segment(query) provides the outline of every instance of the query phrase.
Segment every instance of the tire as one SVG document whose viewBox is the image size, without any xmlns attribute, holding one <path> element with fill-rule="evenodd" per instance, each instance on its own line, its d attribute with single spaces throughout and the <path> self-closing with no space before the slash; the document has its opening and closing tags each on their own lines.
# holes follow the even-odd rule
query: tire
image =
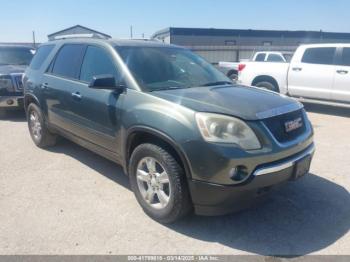
<svg viewBox="0 0 350 262">
<path fill-rule="evenodd" d="M 238 79 L 238 73 L 234 72 L 230 73 L 229 72 L 228 77 L 233 81 L 237 81 Z"/>
<path fill-rule="evenodd" d="M 259 82 L 254 85 L 257 87 L 263 88 L 265 89 L 276 92 L 279 92 L 277 86 L 274 84 L 268 81 L 261 81 L 263 82 Z"/>
<path fill-rule="evenodd" d="M 132 153 L 129 164 L 129 174 L 131 187 L 139 204 L 140 204 L 146 214 L 161 223 L 171 223 L 177 221 L 191 212 L 192 206 L 184 172 L 180 165 L 169 152 L 159 146 L 152 144 L 141 144 Z M 166 188 L 163 188 L 163 194 L 169 193 L 168 203 L 165 206 L 161 207 L 162 198 L 158 198 L 161 190 L 154 194 L 151 198 L 150 202 L 154 201 L 153 205 L 147 201 L 144 196 L 145 193 L 142 189 L 147 187 L 147 192 L 151 190 L 152 180 L 147 182 L 139 179 L 139 171 L 143 166 L 145 164 L 145 170 L 148 170 L 148 160 L 152 159 L 156 162 L 155 167 L 156 172 L 160 172 L 154 176 L 159 178 L 162 168 L 167 173 L 168 181 L 168 192 L 166 192 Z M 141 175 L 144 179 L 145 175 Z M 147 163 L 145 163 L 145 158 Z"/>
<path fill-rule="evenodd" d="M 38 147 L 43 148 L 55 145 L 56 143 L 57 135 L 53 134 L 49 131 L 45 122 L 44 119 L 41 109 L 35 104 L 32 103 L 28 106 L 27 111 L 27 118 L 28 126 L 31 137 L 33 141 Z"/>
</svg>

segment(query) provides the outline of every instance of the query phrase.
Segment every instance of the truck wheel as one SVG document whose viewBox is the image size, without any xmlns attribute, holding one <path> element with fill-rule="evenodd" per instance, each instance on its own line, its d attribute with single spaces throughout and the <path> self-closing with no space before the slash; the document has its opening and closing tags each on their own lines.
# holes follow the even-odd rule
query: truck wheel
<svg viewBox="0 0 350 262">
<path fill-rule="evenodd" d="M 43 115 L 39 107 L 35 104 L 31 103 L 28 107 L 27 112 L 27 118 L 29 131 L 33 141 L 38 147 L 43 148 L 55 145 L 56 143 L 57 136 L 49 131 L 44 121 Z"/>
<path fill-rule="evenodd" d="M 236 81 L 238 80 L 238 74 L 236 72 L 232 72 L 228 74 L 228 76 L 231 80 Z"/>
<path fill-rule="evenodd" d="M 279 92 L 277 86 L 274 86 L 276 85 L 268 81 L 261 81 L 263 82 L 259 82 L 254 85 L 257 87 L 263 88 L 265 89 L 276 92 Z"/>
<path fill-rule="evenodd" d="M 176 221 L 188 214 L 192 208 L 184 171 L 172 155 L 162 148 L 153 144 L 141 144 L 134 150 L 130 159 L 129 170 L 130 180 L 131 186 L 137 200 L 145 212 L 152 218 L 162 223 L 171 223 Z"/>
</svg>

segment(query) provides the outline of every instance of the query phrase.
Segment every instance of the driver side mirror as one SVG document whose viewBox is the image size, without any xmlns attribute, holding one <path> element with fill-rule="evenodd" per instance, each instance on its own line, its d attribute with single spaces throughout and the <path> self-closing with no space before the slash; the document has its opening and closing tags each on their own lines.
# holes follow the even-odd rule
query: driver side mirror
<svg viewBox="0 0 350 262">
<path fill-rule="evenodd" d="M 104 75 L 100 75 L 94 76 L 89 85 L 90 88 L 99 89 L 118 90 L 123 90 L 127 87 L 122 82 L 118 83 L 113 75 L 106 74 Z"/>
</svg>

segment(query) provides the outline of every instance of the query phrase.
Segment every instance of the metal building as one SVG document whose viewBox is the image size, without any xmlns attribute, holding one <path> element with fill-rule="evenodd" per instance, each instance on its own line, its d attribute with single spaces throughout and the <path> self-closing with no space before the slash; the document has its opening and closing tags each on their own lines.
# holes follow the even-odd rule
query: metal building
<svg viewBox="0 0 350 262">
<path fill-rule="evenodd" d="M 350 43 L 350 33 L 338 33 L 318 31 L 287 31 L 265 30 L 250 30 L 228 29 L 215 29 L 211 28 L 207 29 L 195 28 L 181 28 L 169 27 L 155 33 L 152 38 L 168 43 L 184 46 L 189 48 L 201 55 L 214 64 L 220 61 L 230 61 L 234 62 L 243 59 L 248 59 L 257 51 L 294 51 L 300 44 L 313 43 Z"/>
<path fill-rule="evenodd" d="M 107 39 L 111 38 L 111 36 L 107 34 L 79 25 L 75 25 L 75 26 L 70 27 L 48 35 L 48 39 L 51 40 L 49 41 L 61 38 L 65 36 L 78 35 L 91 35 L 95 37 Z"/>
</svg>

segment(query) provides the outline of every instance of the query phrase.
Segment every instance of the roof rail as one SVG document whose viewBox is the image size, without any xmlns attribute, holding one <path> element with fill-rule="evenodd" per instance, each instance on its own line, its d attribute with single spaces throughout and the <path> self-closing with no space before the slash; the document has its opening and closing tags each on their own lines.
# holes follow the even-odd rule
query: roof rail
<svg viewBox="0 0 350 262">
<path fill-rule="evenodd" d="M 93 33 L 89 33 L 87 34 L 77 34 L 59 35 L 54 37 L 53 40 L 71 39 L 76 38 L 89 38 L 104 39 L 108 39 L 108 38 L 100 34 Z"/>
</svg>

